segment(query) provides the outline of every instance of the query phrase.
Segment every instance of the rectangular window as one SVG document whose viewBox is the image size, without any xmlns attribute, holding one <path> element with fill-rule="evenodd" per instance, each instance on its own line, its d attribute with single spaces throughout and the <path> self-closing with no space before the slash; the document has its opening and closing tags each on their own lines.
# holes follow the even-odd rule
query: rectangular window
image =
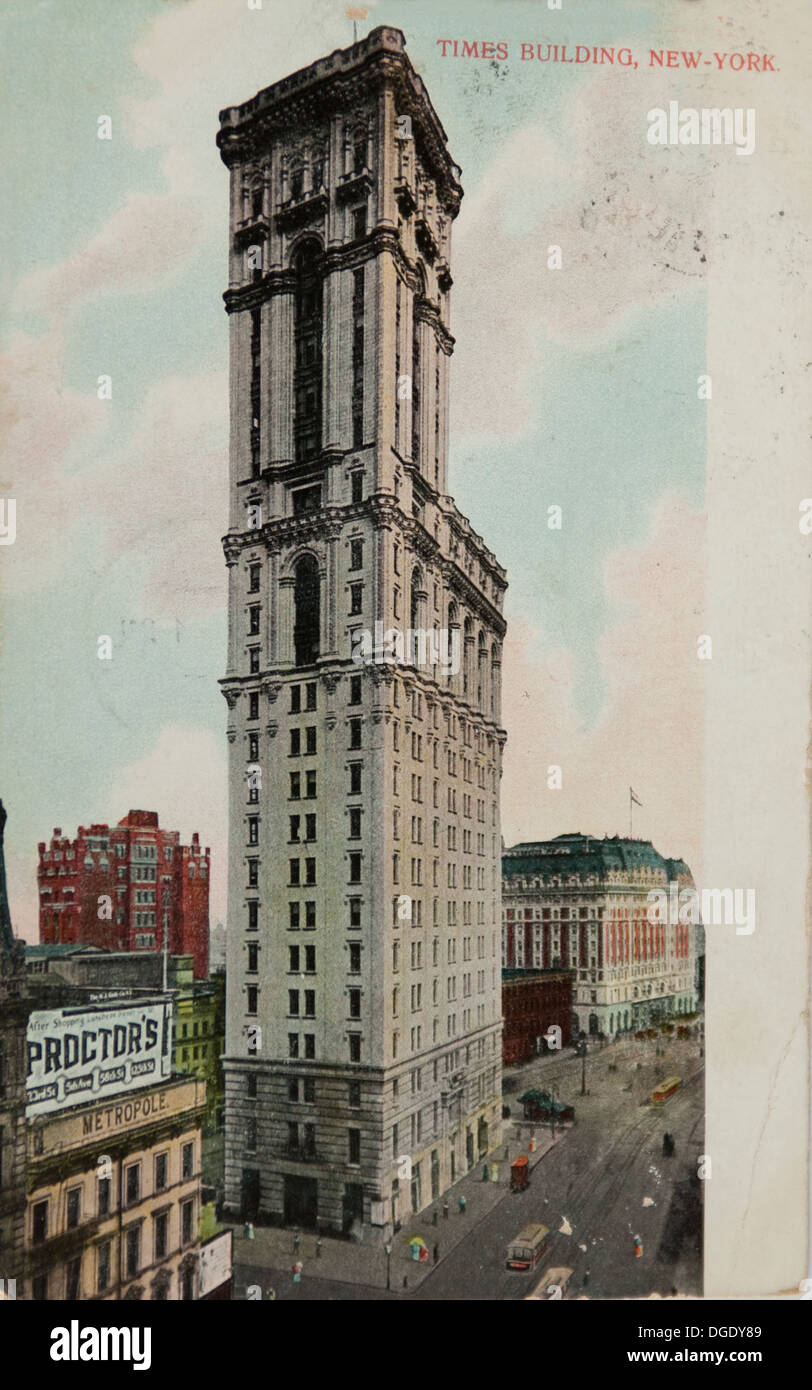
<svg viewBox="0 0 812 1390">
<path fill-rule="evenodd" d="M 306 742 L 306 746 L 305 751 L 307 755 L 315 755 L 317 751 L 317 731 L 315 726 L 309 726 L 305 728 Z"/>
<path fill-rule="evenodd" d="M 292 886 L 299 886 L 300 882 L 300 860 L 298 858 L 289 860 L 289 884 Z"/>
<path fill-rule="evenodd" d="M 194 1166 L 194 1142 L 192 1141 L 184 1144 L 182 1148 L 182 1179 L 189 1179 L 193 1176 Z"/>
<path fill-rule="evenodd" d="M 305 929 L 314 929 L 316 926 L 316 905 L 315 901 L 309 900 L 305 902 Z"/>
<path fill-rule="evenodd" d="M 350 686 L 349 705 L 358 705 L 362 703 L 362 676 L 350 676 Z"/>
<path fill-rule="evenodd" d="M 350 585 L 350 605 L 349 612 L 350 616 L 361 615 L 363 612 L 363 597 L 364 587 L 363 583 L 354 583 Z"/>
<path fill-rule="evenodd" d="M 192 1241 L 193 1235 L 194 1201 L 190 1200 L 182 1203 L 181 1208 L 181 1236 L 182 1244 L 186 1245 Z"/>
<path fill-rule="evenodd" d="M 306 711 L 311 712 L 315 711 L 317 707 L 317 682 L 310 682 L 305 685 L 306 703 Z"/>
<path fill-rule="evenodd" d="M 248 719 L 252 721 L 259 719 L 259 696 L 258 692 L 249 692 L 249 706 Z"/>
<path fill-rule="evenodd" d="M 97 1205 L 98 1215 L 100 1218 L 108 1215 L 110 1211 L 111 1181 L 109 1178 L 101 1178 L 98 1180 L 97 1193 Z"/>
<path fill-rule="evenodd" d="M 299 1017 L 299 991 L 292 989 L 288 991 L 289 1004 L 288 1002 L 288 1012 L 290 1016 Z"/>
<path fill-rule="evenodd" d="M 301 751 L 301 730 L 297 728 L 290 729 L 290 743 L 289 756 L 299 756 Z"/>
<path fill-rule="evenodd" d="M 352 763 L 350 766 L 350 778 L 349 795 L 360 795 L 362 788 L 362 763 Z"/>
<path fill-rule="evenodd" d="M 128 1228 L 126 1232 L 125 1247 L 125 1266 L 127 1279 L 132 1279 L 136 1277 L 140 1268 L 140 1226 L 135 1225 Z"/>
<path fill-rule="evenodd" d="M 315 858 L 305 858 L 305 881 L 307 885 L 316 885 L 316 862 Z"/>
<path fill-rule="evenodd" d="M 289 973 L 299 973 L 300 967 L 300 949 L 297 944 L 296 946 L 289 946 Z"/>
<path fill-rule="evenodd" d="M 97 1289 L 99 1293 L 106 1291 L 110 1285 L 111 1261 L 111 1240 L 105 1240 L 97 1246 Z"/>
<path fill-rule="evenodd" d="M 353 1033 L 349 1035 L 349 1060 L 352 1062 L 361 1062 L 361 1035 Z"/>
<path fill-rule="evenodd" d="M 360 808 L 352 807 L 349 812 L 349 838 L 356 839 L 361 838 L 361 819 L 362 813 Z"/>
<path fill-rule="evenodd" d="M 288 1033 L 288 1055 L 290 1059 L 297 1059 L 299 1056 L 299 1036 L 295 1033 Z"/>
<path fill-rule="evenodd" d="M 350 1108 L 356 1109 L 361 1107 L 361 1083 L 357 1081 L 351 1081 L 348 1086 L 348 1103 Z"/>
<path fill-rule="evenodd" d="M 81 1187 L 77 1187 L 70 1189 L 67 1193 L 67 1207 L 66 1216 L 68 1229 L 74 1229 L 79 1225 L 80 1217 L 80 1209 Z"/>
<path fill-rule="evenodd" d="M 249 616 L 249 635 L 259 635 L 260 631 L 260 616 L 261 610 L 259 605 L 251 605 L 248 610 Z"/>
<path fill-rule="evenodd" d="M 157 1262 L 165 1258 L 167 1251 L 168 1221 L 168 1213 L 163 1212 L 157 1215 L 154 1219 L 154 1260 Z"/>
<path fill-rule="evenodd" d="M 360 973 L 361 963 L 361 946 L 359 942 L 351 942 L 349 945 L 349 969 L 350 973 Z"/>
<path fill-rule="evenodd" d="M 252 942 L 247 945 L 247 969 L 249 973 L 256 973 L 258 966 L 258 947 L 257 943 Z"/>
<path fill-rule="evenodd" d="M 315 990 L 304 990 L 304 1013 L 306 1018 L 314 1018 L 316 1010 L 315 1001 Z"/>
<path fill-rule="evenodd" d="M 260 587 L 260 583 L 261 565 L 257 563 L 253 563 L 248 566 L 249 574 L 249 592 L 254 593 L 259 591 Z"/>
<path fill-rule="evenodd" d="M 315 1080 L 312 1078 L 305 1078 L 303 1084 L 303 1103 L 314 1104 L 316 1099 L 315 1090 Z"/>
<path fill-rule="evenodd" d="M 352 852 L 349 856 L 349 879 L 350 883 L 360 883 L 361 879 L 361 861 L 362 857 L 360 852 Z"/>
<path fill-rule="evenodd" d="M 298 772 L 292 772 L 290 775 L 290 790 L 289 799 L 300 799 L 301 791 L 301 774 Z"/>
<path fill-rule="evenodd" d="M 352 1164 L 360 1164 L 361 1158 L 361 1134 L 360 1130 L 354 1128 L 348 1130 L 348 1161 Z"/>
<path fill-rule="evenodd" d="M 308 813 L 305 818 L 305 838 L 306 842 L 310 842 L 315 841 L 317 837 L 316 830 L 316 817 L 315 813 Z"/>
<path fill-rule="evenodd" d="M 351 988 L 348 993 L 349 995 L 349 1016 L 354 1019 L 359 1019 L 361 1016 L 361 990 L 358 988 Z"/>
<path fill-rule="evenodd" d="M 259 862 L 256 858 L 248 860 L 247 868 L 248 870 L 248 887 L 258 887 L 258 878 Z"/>
<path fill-rule="evenodd" d="M 317 795 L 317 774 L 315 770 L 306 772 L 305 795 L 305 799 L 315 799 Z"/>
<path fill-rule="evenodd" d="M 162 1153 L 155 1156 L 154 1177 L 155 1192 L 163 1191 L 167 1185 L 168 1157 L 167 1153 Z"/>
<path fill-rule="evenodd" d="M 297 902 L 291 902 L 289 905 L 289 928 L 294 929 L 299 929 L 300 925 L 300 904 Z"/>
<path fill-rule="evenodd" d="M 247 1015 L 254 1016 L 257 1014 L 258 996 L 258 987 L 255 985 L 248 985 L 246 992 L 247 999 L 246 1008 Z"/>
<path fill-rule="evenodd" d="M 125 1171 L 126 1191 L 126 1205 L 132 1205 L 140 1200 L 140 1163 L 136 1163 L 127 1167 Z"/>
<path fill-rule="evenodd" d="M 290 693 L 291 697 L 290 710 L 291 713 L 299 713 L 301 710 L 301 686 L 297 684 L 290 686 Z"/>
<path fill-rule="evenodd" d="M 314 973 L 316 969 L 316 947 L 308 944 L 305 948 L 305 973 Z"/>
<path fill-rule="evenodd" d="M 350 541 L 350 571 L 356 571 L 362 569 L 363 565 L 363 539 L 359 538 L 355 538 Z"/>
<path fill-rule="evenodd" d="M 254 846 L 258 844 L 259 830 L 259 816 L 248 816 L 248 841 L 249 845 Z"/>
<path fill-rule="evenodd" d="M 305 1034 L 305 1059 L 315 1059 L 315 1035 L 311 1034 Z"/>
<path fill-rule="evenodd" d="M 349 927 L 361 927 L 361 899 L 357 897 L 351 897 L 349 900 Z"/>
<path fill-rule="evenodd" d="M 293 843 L 298 843 L 300 839 L 300 831 L 301 817 L 298 815 L 291 815 L 289 818 L 289 841 Z"/>
</svg>

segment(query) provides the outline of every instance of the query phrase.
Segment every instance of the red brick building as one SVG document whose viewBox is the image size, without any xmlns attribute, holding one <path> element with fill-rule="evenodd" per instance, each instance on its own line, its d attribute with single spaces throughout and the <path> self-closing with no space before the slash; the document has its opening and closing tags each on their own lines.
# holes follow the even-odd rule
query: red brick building
<svg viewBox="0 0 812 1390">
<path fill-rule="evenodd" d="M 133 809 L 115 827 L 104 824 L 80 826 L 75 840 L 63 836 L 60 828 L 55 829 L 49 846 L 40 841 L 38 874 L 40 943 L 45 944 L 86 944 L 113 950 L 163 951 L 165 939 L 170 955 L 193 955 L 195 978 L 208 978 L 210 850 L 201 848 L 198 833 L 193 834 L 191 845 L 181 845 L 179 832 L 159 829 L 158 813 Z"/>
<path fill-rule="evenodd" d="M 503 1061 L 505 1065 L 522 1062 L 548 1050 L 545 1042 L 539 1042 L 551 1026 L 557 1025 L 561 1030 L 561 1046 L 566 1047 L 572 1040 L 573 986 L 576 971 L 567 969 L 504 969 L 502 973 Z"/>
</svg>

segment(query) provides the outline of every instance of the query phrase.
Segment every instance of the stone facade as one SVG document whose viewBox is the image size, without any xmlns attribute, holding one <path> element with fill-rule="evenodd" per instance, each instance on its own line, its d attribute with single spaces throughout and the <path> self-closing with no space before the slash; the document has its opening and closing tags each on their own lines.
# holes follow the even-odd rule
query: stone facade
<svg viewBox="0 0 812 1390">
<path fill-rule="evenodd" d="M 499 720 L 505 572 L 447 494 L 450 232 L 463 193 L 441 126 L 395 29 L 384 28 L 222 113 L 218 144 L 231 176 L 230 286 L 225 296 L 231 331 L 231 508 L 224 546 L 229 577 L 229 651 L 223 690 L 229 707 L 230 829 L 226 1061 L 226 1198 L 230 1209 L 274 1221 L 377 1237 L 440 1194 L 500 1139 L 499 786 L 504 735 Z"/>
</svg>

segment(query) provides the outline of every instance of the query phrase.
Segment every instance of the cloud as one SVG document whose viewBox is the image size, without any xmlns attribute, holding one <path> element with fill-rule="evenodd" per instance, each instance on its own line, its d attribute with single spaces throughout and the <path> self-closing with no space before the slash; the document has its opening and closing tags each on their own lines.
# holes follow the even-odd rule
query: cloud
<svg viewBox="0 0 812 1390">
<path fill-rule="evenodd" d="M 455 299 L 454 331 L 458 338 L 454 377 L 454 416 L 466 434 L 524 437 L 533 425 L 545 365 L 538 327 L 543 326 L 545 351 L 562 343 L 570 350 L 608 344 L 640 308 L 679 302 L 702 286 L 707 264 L 706 202 L 712 165 L 707 152 L 648 146 L 646 112 L 661 100 L 662 79 L 642 71 L 590 66 L 581 86 L 575 74 L 571 94 L 555 124 L 519 127 L 503 140 L 472 195 L 466 197 L 454 230 L 455 279 L 477 291 Z M 561 247 L 562 269 L 548 269 L 548 247 Z"/>
<path fill-rule="evenodd" d="M 91 501 L 101 529 L 101 568 L 108 583 L 121 567 L 131 588 L 133 615 L 162 620 L 191 620 L 225 606 L 226 580 L 220 539 L 228 525 L 228 380 L 223 372 L 164 377 L 147 390 L 136 428 L 121 452 L 93 477 Z"/>
<path fill-rule="evenodd" d="M 604 587 L 615 614 L 600 643 L 598 657 L 606 693 L 603 709 L 591 727 L 581 728 L 573 711 L 574 655 L 559 648 L 535 655 L 545 635 L 510 620 L 504 665 L 503 721 L 508 733 L 502 789 L 502 821 L 506 843 L 549 838 L 564 832 L 628 834 L 628 787 L 632 784 L 644 807 L 635 811 L 634 835 L 651 839 L 661 853 L 684 856 L 699 880 L 702 866 L 703 664 L 697 657 L 697 639 L 702 632 L 704 517 L 674 494 L 667 494 L 653 511 L 648 538 L 641 546 L 613 551 L 604 567 Z M 547 789 L 548 767 L 562 768 L 562 790 Z"/>
<path fill-rule="evenodd" d="M 36 311 L 49 315 L 53 320 L 65 319 L 75 306 L 110 293 L 155 292 L 178 274 L 197 252 L 203 223 L 202 207 L 179 193 L 171 192 L 163 195 L 131 193 L 87 244 L 50 268 L 39 267 L 22 278 L 14 295 L 13 308 L 15 312 Z"/>
<path fill-rule="evenodd" d="M 13 333 L 0 359 L 0 437 L 3 443 L 0 470 L 3 491 L 17 501 L 17 542 L 4 552 L 4 591 L 30 591 L 52 584 L 63 566 L 76 562 L 72 542 L 76 528 L 82 522 L 86 500 L 86 472 L 79 461 L 79 445 L 85 455 L 101 443 L 109 420 L 103 402 L 65 387 L 62 377 L 65 346 L 63 335 L 54 329 L 36 337 L 22 332 Z"/>
</svg>

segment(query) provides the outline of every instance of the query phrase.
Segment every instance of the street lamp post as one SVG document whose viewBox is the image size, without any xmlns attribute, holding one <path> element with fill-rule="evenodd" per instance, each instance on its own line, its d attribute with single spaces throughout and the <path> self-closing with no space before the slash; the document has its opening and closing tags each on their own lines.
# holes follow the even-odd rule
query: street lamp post
<svg viewBox="0 0 812 1390">
<path fill-rule="evenodd" d="M 393 1247 L 391 1242 L 387 1242 L 384 1247 L 387 1258 L 387 1266 L 386 1289 L 391 1291 L 391 1256 Z"/>
</svg>

